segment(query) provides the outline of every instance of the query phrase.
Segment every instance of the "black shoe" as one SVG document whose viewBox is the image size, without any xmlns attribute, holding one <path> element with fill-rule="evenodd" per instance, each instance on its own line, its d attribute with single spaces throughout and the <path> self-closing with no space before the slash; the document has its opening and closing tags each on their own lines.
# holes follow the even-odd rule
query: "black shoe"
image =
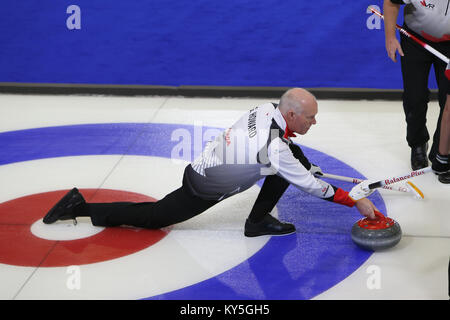
<svg viewBox="0 0 450 320">
<path fill-rule="evenodd" d="M 247 219 L 245 225 L 245 230 L 244 234 L 248 237 L 255 237 L 263 235 L 284 235 L 296 232 L 295 226 L 289 223 L 285 223 L 281 222 L 269 214 L 267 214 L 261 222 L 255 223 L 252 222 Z"/>
<path fill-rule="evenodd" d="M 449 155 L 445 155 L 445 156 L 438 153 L 435 157 L 433 161 L 431 166 L 433 171 L 436 175 L 444 174 L 450 171 L 450 159 Z"/>
<path fill-rule="evenodd" d="M 411 148 L 411 166 L 414 171 L 417 170 L 427 167 L 428 167 L 427 151 L 428 147 L 428 143 L 427 143 L 420 146 Z"/>
<path fill-rule="evenodd" d="M 79 192 L 77 188 L 74 188 L 66 194 L 62 199 L 58 201 L 56 205 L 49 211 L 43 219 L 44 224 L 50 224 L 55 222 L 58 220 L 63 220 L 76 219 L 73 209 L 77 206 L 85 202 L 84 198 Z"/>
<path fill-rule="evenodd" d="M 431 145 L 430 151 L 428 155 L 428 158 L 430 162 L 433 162 L 435 160 L 436 156 L 439 152 L 439 151 L 437 146 L 439 145 L 434 142 L 433 141 L 432 147 Z"/>
<path fill-rule="evenodd" d="M 450 172 L 446 172 L 446 173 L 441 174 L 438 176 L 438 180 L 442 183 L 445 184 L 450 184 Z"/>
</svg>

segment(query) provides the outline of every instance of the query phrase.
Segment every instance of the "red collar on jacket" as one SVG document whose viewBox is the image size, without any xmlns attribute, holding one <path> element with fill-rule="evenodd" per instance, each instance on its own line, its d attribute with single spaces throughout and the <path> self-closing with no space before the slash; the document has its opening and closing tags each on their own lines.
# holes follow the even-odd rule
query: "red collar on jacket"
<svg viewBox="0 0 450 320">
<path fill-rule="evenodd" d="M 291 131 L 286 125 L 285 134 L 282 136 L 287 139 L 289 137 L 296 137 L 296 136 L 293 131 Z"/>
<path fill-rule="evenodd" d="M 291 137 L 296 137 L 296 136 L 292 130 L 290 130 L 287 124 L 287 122 L 283 115 L 282 114 L 284 121 L 285 119 L 286 124 L 285 133 L 284 132 L 283 138 L 287 139 Z"/>
</svg>

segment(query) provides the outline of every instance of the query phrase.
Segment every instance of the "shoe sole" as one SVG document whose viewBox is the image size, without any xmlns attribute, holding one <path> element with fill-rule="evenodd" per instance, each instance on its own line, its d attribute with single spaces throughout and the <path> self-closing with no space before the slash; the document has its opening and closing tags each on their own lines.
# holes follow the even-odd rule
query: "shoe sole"
<svg viewBox="0 0 450 320">
<path fill-rule="evenodd" d="M 438 177 L 438 181 L 443 184 L 450 184 L 450 180 L 445 180 Z"/>
<path fill-rule="evenodd" d="M 51 224 L 55 222 L 65 215 L 57 217 L 55 217 L 55 215 L 56 211 L 61 207 L 62 203 L 70 201 L 70 199 L 74 196 L 79 193 L 78 189 L 74 188 L 65 194 L 63 198 L 62 198 L 50 209 L 48 213 L 44 216 L 43 221 L 46 224 Z M 75 203 L 74 206 L 75 206 L 79 203 Z M 72 218 L 67 218 L 70 219 Z"/>
<path fill-rule="evenodd" d="M 250 233 L 244 232 L 244 235 L 247 237 L 255 237 L 267 235 L 276 236 L 283 236 L 291 234 L 296 233 L 296 230 L 291 231 L 282 233 L 276 233 L 276 234 L 268 232 L 266 233 Z"/>
</svg>

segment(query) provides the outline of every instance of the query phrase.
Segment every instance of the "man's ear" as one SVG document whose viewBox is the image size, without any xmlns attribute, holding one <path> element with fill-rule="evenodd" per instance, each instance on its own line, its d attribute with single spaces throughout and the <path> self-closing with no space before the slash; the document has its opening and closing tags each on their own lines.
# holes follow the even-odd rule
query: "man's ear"
<svg viewBox="0 0 450 320">
<path fill-rule="evenodd" d="M 296 115 L 294 111 L 292 109 L 291 111 L 290 109 L 289 114 L 290 119 L 293 119 L 295 116 Z"/>
</svg>

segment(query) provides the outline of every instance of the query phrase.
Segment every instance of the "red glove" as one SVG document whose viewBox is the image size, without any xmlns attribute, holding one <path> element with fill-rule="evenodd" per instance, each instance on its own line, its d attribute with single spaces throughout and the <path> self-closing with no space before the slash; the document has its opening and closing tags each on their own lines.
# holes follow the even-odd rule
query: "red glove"
<svg viewBox="0 0 450 320">
<path fill-rule="evenodd" d="M 333 198 L 333 202 L 348 206 L 348 207 L 352 207 L 354 206 L 356 202 L 349 196 L 349 192 L 342 190 L 344 189 L 338 188 L 337 189 Z"/>
</svg>

